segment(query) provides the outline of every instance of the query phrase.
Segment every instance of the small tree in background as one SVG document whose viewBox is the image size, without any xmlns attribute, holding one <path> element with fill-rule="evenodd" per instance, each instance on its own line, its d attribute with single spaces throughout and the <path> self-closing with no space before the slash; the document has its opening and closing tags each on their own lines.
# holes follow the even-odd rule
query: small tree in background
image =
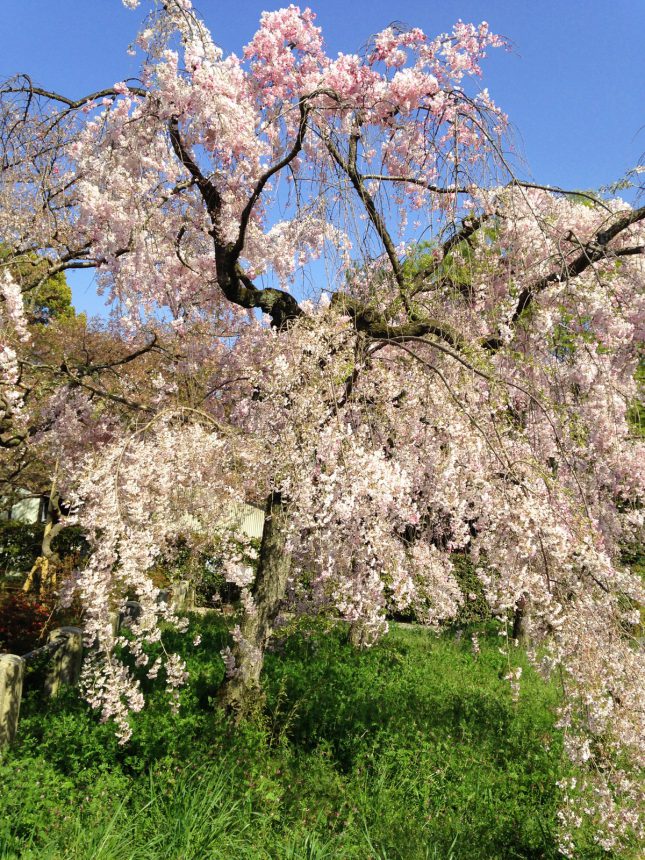
<svg viewBox="0 0 645 860">
<path fill-rule="evenodd" d="M 72 294 L 63 270 L 50 275 L 50 262 L 33 251 L 25 253 L 15 252 L 8 246 L 2 246 L 0 250 L 0 267 L 8 272 L 21 290 L 24 312 L 29 324 L 47 324 L 55 319 L 66 319 L 75 317 L 75 310 L 72 304 Z"/>
</svg>

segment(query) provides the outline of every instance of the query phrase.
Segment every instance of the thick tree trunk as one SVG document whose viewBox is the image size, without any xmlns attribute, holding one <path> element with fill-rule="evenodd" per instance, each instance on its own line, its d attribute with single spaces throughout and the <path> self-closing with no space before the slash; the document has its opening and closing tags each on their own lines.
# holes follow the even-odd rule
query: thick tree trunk
<svg viewBox="0 0 645 860">
<path fill-rule="evenodd" d="M 273 632 L 274 623 L 286 591 L 287 583 L 291 569 L 291 560 L 285 549 L 289 512 L 279 492 L 273 492 L 267 499 L 257 574 L 253 591 L 254 611 L 247 614 L 241 626 L 241 639 L 234 648 L 235 673 L 227 682 L 222 692 L 222 699 L 225 706 L 242 715 L 254 710 L 262 701 L 260 678 L 266 646 Z"/>
<path fill-rule="evenodd" d="M 526 595 L 522 595 L 518 600 L 515 607 L 513 622 L 512 638 L 520 644 L 525 644 L 526 640 L 526 621 L 527 605 L 528 603 Z"/>
</svg>

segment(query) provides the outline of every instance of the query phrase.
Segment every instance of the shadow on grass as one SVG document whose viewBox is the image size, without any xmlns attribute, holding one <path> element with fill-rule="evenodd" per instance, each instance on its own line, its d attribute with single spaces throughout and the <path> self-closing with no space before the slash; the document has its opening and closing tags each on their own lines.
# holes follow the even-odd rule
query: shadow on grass
<svg viewBox="0 0 645 860">
<path fill-rule="evenodd" d="M 0 828 L 6 850 L 0 857 L 51 858 L 208 858 L 390 860 L 491 860 L 495 858 L 556 859 L 557 781 L 567 772 L 562 762 L 560 739 L 552 724 L 556 692 L 530 672 L 519 650 L 512 658 L 525 667 L 521 697 L 515 704 L 504 679 L 509 662 L 498 650 L 498 640 L 480 634 L 481 653 L 475 658 L 468 638 L 437 637 L 422 631 L 397 629 L 372 649 L 358 653 L 348 644 L 343 630 L 311 626 L 278 640 L 265 666 L 266 710 L 258 721 L 235 726 L 215 708 L 213 700 L 225 672 L 219 653 L 228 636 L 221 620 L 192 618 L 188 635 L 164 634 L 166 646 L 183 652 L 192 675 L 177 716 L 170 714 L 163 692 L 150 685 L 148 707 L 133 718 L 133 738 L 127 746 L 118 745 L 111 725 L 100 725 L 72 690 L 48 705 L 29 694 L 20 733 L 21 742 L 0 768 L 6 822 Z M 587 838 L 584 858 L 601 857 Z M 191 644 L 196 632 L 203 637 L 198 649 Z"/>
</svg>

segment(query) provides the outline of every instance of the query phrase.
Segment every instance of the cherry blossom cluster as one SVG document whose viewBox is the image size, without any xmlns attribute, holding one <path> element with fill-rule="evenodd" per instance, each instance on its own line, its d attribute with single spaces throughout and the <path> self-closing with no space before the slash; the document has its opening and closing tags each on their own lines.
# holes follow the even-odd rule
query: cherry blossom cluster
<svg viewBox="0 0 645 860">
<path fill-rule="evenodd" d="M 205 425 L 190 421 L 191 411 L 181 410 L 160 413 L 146 428 L 124 440 L 118 435 L 92 454 L 88 452 L 78 472 L 85 476 L 77 485 L 72 499 L 92 547 L 90 563 L 67 584 L 66 597 L 79 593 L 86 608 L 84 635 L 92 655 L 85 668 L 84 683 L 88 701 L 107 719 L 115 719 L 122 740 L 129 738 L 128 712 L 143 707 L 144 701 L 137 674 L 113 653 L 116 644 L 134 658 L 136 667 L 156 678 L 162 667 L 175 704 L 177 688 L 186 681 L 185 667 L 177 654 L 165 654 L 162 660 L 151 664 L 145 647 L 160 641 L 160 621 L 185 629 L 187 622 L 177 617 L 167 603 L 159 601 L 159 589 L 150 580 L 150 569 L 161 556 L 170 559 L 179 536 L 197 546 L 218 539 L 230 581 L 239 582 L 242 559 L 251 550 L 245 537 L 230 520 L 230 508 L 240 498 L 231 464 L 231 440 L 214 430 L 214 419 L 204 414 Z M 142 611 L 131 623 L 129 636 L 115 636 L 113 614 L 124 610 L 128 594 L 139 602 Z M 243 453 L 236 452 L 236 465 L 245 463 Z"/>
<path fill-rule="evenodd" d="M 90 240 L 101 261 L 99 272 L 106 289 L 121 300 L 128 313 L 134 313 L 127 286 L 142 268 L 150 274 L 139 286 L 135 312 L 151 310 L 158 297 L 179 316 L 184 303 L 219 306 L 210 247 L 213 225 L 205 215 L 200 194 L 176 158 L 176 146 L 168 137 L 168 122 L 180 129 L 184 148 L 215 187 L 222 204 L 216 227 L 222 242 L 235 242 L 242 208 L 270 164 L 283 157 L 294 142 L 305 109 L 307 124 L 302 144 L 305 158 L 294 158 L 287 180 L 269 180 L 247 223 L 243 255 L 250 278 L 265 272 L 276 275 L 282 284 L 327 247 L 349 250 L 352 244 L 340 218 L 329 215 L 342 204 L 342 192 L 333 176 L 336 169 L 330 146 L 358 120 L 366 143 L 359 157 L 362 172 L 385 177 L 374 185 L 383 201 L 393 193 L 401 218 L 411 199 L 417 207 L 433 202 L 444 207 L 454 205 L 455 194 L 434 195 L 430 186 L 452 174 L 457 159 L 463 172 L 470 162 L 474 171 L 489 147 L 480 111 L 504 119 L 486 94 L 462 94 L 461 78 L 478 75 L 486 49 L 504 44 L 483 25 L 457 24 L 453 32 L 431 39 L 418 29 L 396 34 L 391 27 L 374 37 L 374 49 L 364 55 L 327 56 L 314 13 L 293 5 L 262 16 L 259 29 L 240 57 L 222 54 L 188 3 L 172 3 L 144 29 L 139 41 L 148 54 L 143 71 L 144 90 L 117 83 L 113 94 L 83 107 L 92 117 L 68 151 L 82 180 L 75 185 L 77 230 Z M 388 180 L 407 176 L 418 180 L 401 199 Z M 268 219 L 272 197 L 289 216 L 276 224 Z M 329 193 L 319 196 L 310 180 L 327 176 Z M 168 47 L 173 27 L 180 32 L 183 50 Z M 382 147 L 366 144 L 387 129 Z M 298 206 L 293 195 L 298 186 Z"/>
<path fill-rule="evenodd" d="M 580 776 L 562 787 L 563 852 L 575 850 L 575 828 L 583 818 L 593 820 L 599 842 L 608 849 L 639 827 L 636 771 L 644 749 L 642 654 L 636 646 L 644 587 L 621 561 L 621 543 L 643 537 L 645 454 L 628 421 L 645 324 L 645 213 L 620 200 L 567 195 L 526 183 L 487 181 L 490 169 L 503 163 L 496 142 L 506 118 L 477 82 L 487 50 L 504 44 L 487 26 L 462 23 L 436 38 L 391 26 L 374 36 L 362 54 L 328 56 L 313 12 L 293 5 L 268 14 L 240 56 L 221 52 L 187 0 L 168 0 L 147 21 L 137 43 L 145 54 L 139 87 L 122 82 L 46 123 L 28 113 L 14 139 L 22 172 L 0 189 L 4 240 L 17 250 L 38 246 L 50 262 L 94 265 L 101 288 L 118 304 L 119 324 L 133 342 L 166 326 L 167 342 L 144 381 L 126 378 L 118 394 L 98 391 L 87 369 L 40 405 L 47 429 L 36 441 L 56 449 L 62 481 L 92 546 L 91 560 L 66 586 L 83 598 L 90 655 L 82 677 L 88 700 L 128 738 L 128 713 L 144 706 L 141 677 L 162 679 L 176 708 L 187 670 L 176 653 L 151 660 L 164 624 L 187 626 L 160 598 L 150 571 L 182 541 L 195 548 L 216 540 L 225 579 L 241 588 L 240 619 L 223 657 L 231 684 L 258 676 L 277 609 L 338 613 L 351 624 L 354 641 L 368 646 L 387 629 L 388 614 L 406 610 L 431 627 L 454 618 L 464 600 L 454 560 L 468 556 L 502 633 L 520 611 L 536 665 L 562 677 L 561 729 Z M 284 512 L 279 555 L 290 575 L 270 608 L 262 604 L 263 550 L 250 572 L 251 549 L 230 510 L 245 499 L 260 505 L 277 498 Z M 23 334 L 19 291 L 8 275 L 0 282 L 3 341 L 0 362 L 3 390 L 17 385 Z M 112 615 L 134 596 L 143 608 L 126 635 L 115 636 Z M 514 699 L 522 695 L 521 676 L 509 650 L 508 680 Z M 40 122 L 43 153 L 56 152 L 55 166 L 34 148 Z"/>
<path fill-rule="evenodd" d="M 30 338 L 25 317 L 21 289 L 6 267 L 0 275 L 0 422 L 11 421 L 18 422 L 22 421 L 21 408 L 23 404 L 23 392 L 19 386 L 20 370 L 17 350 L 28 342 Z"/>
</svg>

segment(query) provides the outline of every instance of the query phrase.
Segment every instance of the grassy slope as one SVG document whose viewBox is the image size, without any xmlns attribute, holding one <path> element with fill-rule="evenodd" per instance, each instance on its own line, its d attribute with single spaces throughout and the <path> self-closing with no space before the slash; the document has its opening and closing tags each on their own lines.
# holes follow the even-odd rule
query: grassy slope
<svg viewBox="0 0 645 860">
<path fill-rule="evenodd" d="M 0 764 L 0 858 L 98 860 L 241 858 L 322 858 L 474 860 L 557 857 L 555 829 L 558 797 L 554 782 L 566 773 L 551 713 L 558 694 L 526 668 L 519 703 L 515 704 L 503 676 L 509 669 L 496 637 L 481 637 L 481 655 L 474 657 L 469 639 L 439 638 L 422 631 L 397 629 L 371 650 L 358 654 L 346 644 L 341 630 L 300 631 L 284 639 L 268 658 L 266 670 L 267 707 L 263 719 L 234 730 L 211 704 L 224 670 L 217 655 L 226 633 L 213 618 L 191 622 L 202 631 L 203 645 L 191 652 L 190 637 L 183 639 L 193 676 L 178 717 L 173 717 L 154 692 L 150 708 L 136 718 L 133 741 L 119 748 L 110 726 L 100 726 L 72 694 L 47 707 L 32 693 L 26 697 L 18 745 Z M 582 858 L 606 857 L 583 840 Z M 512 656 L 525 665 L 521 651 Z"/>
</svg>

